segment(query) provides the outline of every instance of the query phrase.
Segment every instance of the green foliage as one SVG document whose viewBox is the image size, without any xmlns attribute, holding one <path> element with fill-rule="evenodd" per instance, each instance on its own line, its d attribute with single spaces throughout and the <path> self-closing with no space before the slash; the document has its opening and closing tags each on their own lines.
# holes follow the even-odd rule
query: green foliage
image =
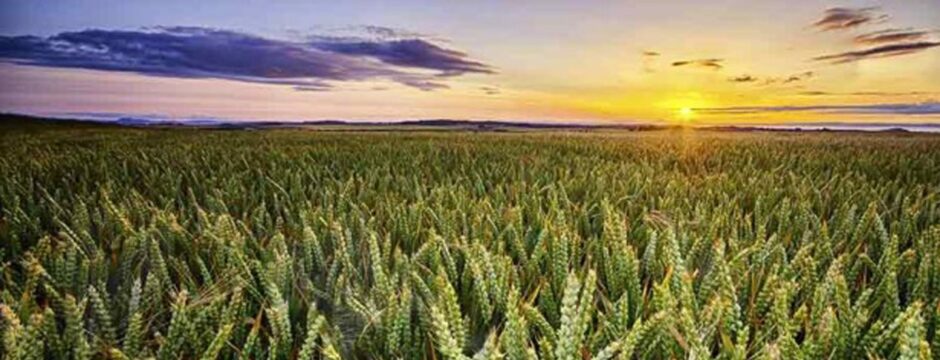
<svg viewBox="0 0 940 360">
<path fill-rule="evenodd" d="M 293 130 L 245 132 L 77 127 L 64 131 L 51 127 L 0 133 L 0 357 L 7 359 L 73 358 L 155 359 L 557 359 L 930 359 L 940 348 L 940 138 L 923 135 L 726 133 L 669 131 L 638 133 L 321 133 Z"/>
</svg>

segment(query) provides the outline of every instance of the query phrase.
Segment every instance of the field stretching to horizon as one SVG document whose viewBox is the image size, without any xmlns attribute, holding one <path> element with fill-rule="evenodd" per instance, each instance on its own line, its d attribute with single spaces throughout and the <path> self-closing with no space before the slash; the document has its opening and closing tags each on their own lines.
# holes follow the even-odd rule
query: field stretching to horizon
<svg viewBox="0 0 940 360">
<path fill-rule="evenodd" d="M 169 128 L 155 129 L 39 123 L 0 127 L 0 352 L 4 359 L 542 359 L 932 359 L 940 354 L 940 136 L 902 133 L 734 132 L 684 130 L 563 132 L 322 132 L 292 129 L 244 131 Z"/>
</svg>

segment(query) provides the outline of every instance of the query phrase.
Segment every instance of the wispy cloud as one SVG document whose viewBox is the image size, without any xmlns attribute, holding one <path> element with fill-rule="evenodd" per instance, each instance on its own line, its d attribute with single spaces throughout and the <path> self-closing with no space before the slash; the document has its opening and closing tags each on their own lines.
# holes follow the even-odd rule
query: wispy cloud
<svg viewBox="0 0 940 360">
<path fill-rule="evenodd" d="M 479 89 L 484 92 L 484 94 L 488 95 L 493 96 L 501 94 L 501 90 L 498 88 L 490 86 L 483 86 L 479 88 Z"/>
<path fill-rule="evenodd" d="M 923 40 L 931 33 L 927 31 L 919 31 L 908 28 L 909 29 L 890 29 L 871 32 L 859 35 L 854 37 L 853 41 L 858 44 L 865 45 L 876 45 L 888 43 L 909 42 Z"/>
<path fill-rule="evenodd" d="M 217 78 L 259 83 L 293 85 L 299 90 L 328 90 L 333 82 L 385 79 L 423 90 L 434 90 L 448 87 L 438 79 L 471 73 L 488 74 L 495 72 L 491 66 L 471 59 L 465 53 L 440 46 L 425 39 L 402 39 L 388 40 L 345 37 L 341 39 L 308 41 L 290 41 L 263 37 L 235 31 L 195 27 L 163 27 L 135 31 L 93 30 L 60 33 L 49 37 L 25 36 L 0 36 L 0 61 L 26 65 L 140 73 L 155 76 L 190 78 Z M 372 31 L 390 37 L 388 31 L 376 28 Z"/>
<path fill-rule="evenodd" d="M 824 55 L 812 58 L 816 61 L 824 61 L 833 64 L 843 64 L 871 58 L 882 58 L 917 53 L 940 45 L 940 42 L 929 39 L 930 31 L 916 30 L 912 28 L 892 28 L 856 35 L 852 40 L 856 45 L 869 47 L 862 49 Z M 889 16 L 880 13 L 880 7 L 866 7 L 864 8 L 831 8 L 826 10 L 822 19 L 817 21 L 814 26 L 824 31 L 850 29 L 866 24 L 885 22 Z"/>
<path fill-rule="evenodd" d="M 440 71 L 440 75 L 447 76 L 461 75 L 467 73 L 482 73 L 489 74 L 494 72 L 491 67 L 480 62 L 469 60 L 466 53 L 448 49 L 426 41 L 422 39 L 407 39 L 378 42 L 374 41 L 338 41 L 316 42 L 311 45 L 318 49 L 340 54 L 371 57 L 387 64 L 405 67 L 428 69 Z"/>
<path fill-rule="evenodd" d="M 815 76 L 815 72 L 811 71 L 807 71 L 798 73 L 781 77 L 757 77 L 746 74 L 728 78 L 728 81 L 738 83 L 758 83 L 762 85 L 781 84 L 787 84 L 807 80 Z"/>
<path fill-rule="evenodd" d="M 822 18 L 814 23 L 813 26 L 823 31 L 844 30 L 858 27 L 862 25 L 880 22 L 886 20 L 889 16 L 879 13 L 880 8 L 876 7 L 850 8 L 836 7 L 825 10 Z"/>
<path fill-rule="evenodd" d="M 780 80 L 783 84 L 787 84 L 795 82 L 803 81 L 811 78 L 815 76 L 815 72 L 811 71 L 806 71 L 798 74 L 790 75 Z"/>
<path fill-rule="evenodd" d="M 808 96 L 871 96 L 880 97 L 903 96 L 919 96 L 940 95 L 940 93 L 935 92 L 915 91 L 890 92 L 886 91 L 867 91 L 845 92 L 812 91 L 804 91 L 799 93 L 799 95 Z"/>
<path fill-rule="evenodd" d="M 652 73 L 656 72 L 656 67 L 658 60 L 661 56 L 661 52 L 650 50 L 645 50 L 641 52 L 642 60 L 642 66 L 643 72 L 648 73 Z"/>
<path fill-rule="evenodd" d="M 940 102 L 926 102 L 922 103 L 903 103 L 881 104 L 841 105 L 783 106 L 753 106 L 710 108 L 700 108 L 695 110 L 703 114 L 726 115 L 735 115 L 780 112 L 808 112 L 838 114 L 885 114 L 908 115 L 935 115 L 940 114 Z"/>
<path fill-rule="evenodd" d="M 349 25 L 351 26 L 329 27 L 314 26 L 311 30 L 306 31 L 288 30 L 292 38 L 299 39 L 309 42 L 328 41 L 386 41 L 416 39 L 421 39 L 433 42 L 438 42 L 447 43 L 447 40 L 428 34 L 406 30 L 401 28 L 370 25 Z"/>
<path fill-rule="evenodd" d="M 300 91 L 311 92 L 317 92 L 328 91 L 333 90 L 331 86 L 323 84 L 311 84 L 309 85 L 300 85 L 294 86 L 294 90 Z"/>
<path fill-rule="evenodd" d="M 395 39 L 418 38 L 423 38 L 427 37 L 426 35 L 404 29 L 383 26 L 369 25 L 362 25 L 348 28 L 348 29 L 355 31 L 360 30 L 384 40 Z"/>
<path fill-rule="evenodd" d="M 861 50 L 844 52 L 816 57 L 812 60 L 821 61 L 826 61 L 835 64 L 839 64 L 853 62 L 865 59 L 890 57 L 915 53 L 935 47 L 940 46 L 940 42 L 926 41 L 920 41 L 922 42 L 889 44 Z"/>
<path fill-rule="evenodd" d="M 675 67 L 686 66 L 708 68 L 715 70 L 719 70 L 723 68 L 722 61 L 723 63 L 724 59 L 714 58 L 707 59 L 700 59 L 688 60 L 676 61 L 671 64 Z"/>
<path fill-rule="evenodd" d="M 757 80 L 759 79 L 753 76 L 749 75 L 744 74 L 746 75 L 735 76 L 737 77 L 731 77 L 728 79 L 730 82 L 743 83 L 747 83 L 759 81 Z"/>
</svg>

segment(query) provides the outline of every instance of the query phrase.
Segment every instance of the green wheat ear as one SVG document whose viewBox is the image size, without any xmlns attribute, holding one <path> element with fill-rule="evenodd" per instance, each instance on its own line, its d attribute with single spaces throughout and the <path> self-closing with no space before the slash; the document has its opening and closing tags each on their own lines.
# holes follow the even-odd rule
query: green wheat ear
<svg viewBox="0 0 940 360">
<path fill-rule="evenodd" d="M 451 326 L 448 322 L 446 314 L 435 305 L 431 304 L 427 308 L 431 323 L 432 334 L 438 350 L 445 359 L 452 360 L 462 359 L 465 357 L 458 345 L 458 342 L 451 330 Z"/>
<path fill-rule="evenodd" d="M 561 311 L 561 325 L 556 332 L 558 341 L 555 347 L 554 355 L 556 359 L 576 359 L 580 354 L 585 332 L 590 324 L 594 307 L 593 299 L 596 282 L 596 275 L 593 270 L 590 270 L 584 281 L 584 285 L 582 290 L 582 283 L 577 274 L 573 272 L 569 273 L 566 282 Z"/>
<path fill-rule="evenodd" d="M 110 311 L 107 305 L 98 291 L 95 287 L 90 286 L 87 291 L 95 317 L 96 324 L 101 330 L 99 334 L 100 340 L 105 344 L 114 344 L 117 338 Z"/>
<path fill-rule="evenodd" d="M 179 355 L 187 341 L 191 341 L 193 339 L 187 339 L 188 327 L 191 325 L 189 321 L 189 315 L 187 310 L 188 292 L 184 290 L 175 295 L 175 301 L 172 307 L 171 321 L 167 333 L 165 341 L 159 349 L 157 356 L 161 360 L 174 358 Z"/>
<path fill-rule="evenodd" d="M 217 333 L 210 344 L 201 357 L 202 360 L 212 360 L 217 359 L 228 341 L 234 328 L 234 324 L 227 324 L 222 326 Z"/>
<path fill-rule="evenodd" d="M 504 350 L 508 359 L 515 360 L 526 360 L 530 358 L 527 350 L 529 346 L 528 342 L 529 336 L 528 326 L 525 317 L 521 314 L 519 308 L 523 305 L 519 301 L 517 293 L 514 288 L 511 287 L 507 306 L 506 323 L 502 333 L 500 343 L 504 346 Z"/>
<path fill-rule="evenodd" d="M 310 304 L 307 316 L 307 326 L 306 335 L 302 346 L 298 356 L 299 359 L 312 359 L 318 346 L 317 341 L 321 336 L 321 332 L 326 325 L 326 320 L 324 316 L 320 315 L 316 308 L 315 304 Z"/>
</svg>

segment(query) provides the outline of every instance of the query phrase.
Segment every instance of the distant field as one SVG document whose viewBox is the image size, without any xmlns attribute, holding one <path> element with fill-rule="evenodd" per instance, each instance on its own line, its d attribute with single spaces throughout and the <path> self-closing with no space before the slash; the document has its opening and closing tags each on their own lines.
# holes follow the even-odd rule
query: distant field
<svg viewBox="0 0 940 360">
<path fill-rule="evenodd" d="M 180 128 L 146 129 L 86 125 L 0 122 L 0 310 L 5 358 L 312 359 L 394 358 L 411 359 L 705 359 L 802 359 L 931 358 L 940 348 L 940 136 L 902 133 L 732 132 L 682 130 L 630 131 L 424 132 L 420 131 L 324 132 L 298 130 L 227 131 Z"/>
</svg>

